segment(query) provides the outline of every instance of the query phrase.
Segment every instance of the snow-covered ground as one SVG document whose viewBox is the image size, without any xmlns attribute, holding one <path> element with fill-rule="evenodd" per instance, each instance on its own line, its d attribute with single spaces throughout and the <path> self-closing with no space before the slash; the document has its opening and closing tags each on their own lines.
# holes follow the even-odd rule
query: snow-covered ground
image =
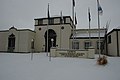
<svg viewBox="0 0 120 80">
<path fill-rule="evenodd" d="M 29 54 L 10 53 L 0 53 L 0 80 L 120 80 L 120 57 L 108 57 L 108 59 L 109 63 L 105 66 L 100 66 L 96 64 L 96 61 L 97 57 L 94 59 L 75 58 L 52 58 L 51 62 L 45 53 L 35 54 L 33 60 L 30 59 L 31 55 Z"/>
</svg>

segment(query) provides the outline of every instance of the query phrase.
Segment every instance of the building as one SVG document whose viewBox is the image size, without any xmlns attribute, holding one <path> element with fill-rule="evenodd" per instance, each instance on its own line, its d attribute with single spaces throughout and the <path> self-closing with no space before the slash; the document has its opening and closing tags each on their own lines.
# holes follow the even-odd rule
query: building
<svg viewBox="0 0 120 80">
<path fill-rule="evenodd" d="M 32 39 L 34 43 L 34 41 L 35 31 L 30 30 L 28 29 L 24 29 L 18 30 L 14 27 L 12 27 L 8 30 L 6 30 L 0 31 L 0 51 L 5 52 L 31 52 L 31 41 Z"/>
<path fill-rule="evenodd" d="M 53 45 L 54 47 L 63 48 L 69 49 L 70 45 L 70 37 L 72 32 L 73 26 L 73 22 L 70 16 L 64 16 L 63 19 L 63 23 L 61 23 L 61 17 L 51 17 L 50 20 L 49 26 L 48 23 L 48 18 L 43 18 L 35 19 L 35 33 L 36 31 L 35 39 L 35 45 L 36 51 L 47 51 L 47 27 L 48 29 L 48 51 L 50 51 L 50 47 L 52 46 L 52 41 L 51 43 L 52 38 L 54 40 Z"/>
<path fill-rule="evenodd" d="M 5 30 L 0 31 L 0 51 L 9 52 L 32 52 L 30 51 L 38 52 L 45 51 L 46 53 L 47 49 L 49 52 L 51 47 L 55 47 L 67 49 L 86 49 L 90 46 L 93 46 L 95 49 L 97 54 L 98 52 L 98 29 L 76 29 L 74 32 L 74 40 L 73 37 L 73 27 L 75 30 L 75 25 L 74 27 L 73 22 L 70 16 L 63 16 L 63 18 L 61 21 L 61 17 L 50 17 L 49 22 L 49 26 L 48 23 L 48 18 L 40 18 L 34 19 L 35 21 L 35 29 L 34 31 L 27 29 L 18 29 L 14 27 L 12 27 L 8 30 L 3 31 Z M 105 30 L 106 29 L 100 29 L 100 36 L 101 44 L 102 44 L 104 40 Z M 92 37 L 89 37 L 89 33 L 90 31 L 90 36 Z M 47 48 L 48 45 L 48 50 Z M 48 37 L 47 35 L 48 33 Z"/>
<path fill-rule="evenodd" d="M 91 30 L 87 29 L 76 29 L 75 32 L 76 32 L 75 37 L 75 48 L 78 49 L 88 49 L 91 45 L 94 49 L 95 47 L 95 52 L 98 53 L 99 47 L 99 40 L 98 33 L 99 35 L 99 31 L 96 27 L 96 29 L 89 29 Z M 105 35 L 105 31 L 106 29 L 105 28 L 101 28 L 100 31 L 100 38 L 101 52 L 103 55 L 105 52 L 104 48 L 105 50 L 104 46 L 105 48 L 104 43 L 105 38 L 104 40 Z M 73 40 L 71 37 L 70 41 L 71 39 L 71 44 Z"/>
<path fill-rule="evenodd" d="M 107 55 L 114 56 L 120 56 L 120 28 L 119 27 L 115 29 L 114 29 L 107 34 L 107 36 L 106 40 L 107 38 L 106 43 L 107 43 L 106 48 L 107 52 L 106 50 Z"/>
</svg>

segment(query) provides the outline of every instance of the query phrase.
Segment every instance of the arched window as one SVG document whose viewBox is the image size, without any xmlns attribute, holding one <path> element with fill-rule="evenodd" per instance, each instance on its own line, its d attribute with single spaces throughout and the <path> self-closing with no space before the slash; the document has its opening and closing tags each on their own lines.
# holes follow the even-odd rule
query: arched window
<svg viewBox="0 0 120 80">
<path fill-rule="evenodd" d="M 12 34 L 10 36 L 9 34 L 8 41 L 8 49 L 15 49 L 15 36 L 16 35 Z"/>
</svg>

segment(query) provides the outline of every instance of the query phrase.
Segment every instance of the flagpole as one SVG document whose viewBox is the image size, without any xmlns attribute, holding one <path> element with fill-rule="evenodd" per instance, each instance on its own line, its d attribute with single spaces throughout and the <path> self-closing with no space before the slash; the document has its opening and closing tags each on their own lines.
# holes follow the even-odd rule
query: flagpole
<svg viewBox="0 0 120 80">
<path fill-rule="evenodd" d="M 92 45 L 90 43 L 91 39 L 91 35 L 90 28 L 91 30 L 90 25 L 90 20 L 89 22 L 89 47 Z"/>
<path fill-rule="evenodd" d="M 99 42 L 99 59 L 100 57 L 100 20 L 99 16 L 100 14 L 98 9 L 98 26 L 99 34 L 98 32 Z M 99 6 L 99 0 L 97 0 L 97 9 Z"/>
<path fill-rule="evenodd" d="M 48 55 L 48 31 L 49 19 L 49 2 L 48 4 L 48 10 L 47 15 L 48 19 L 47 30 L 47 57 Z"/>
<path fill-rule="evenodd" d="M 60 14 L 61 15 L 60 22 L 61 26 L 60 24 L 60 49 L 61 47 L 61 39 L 62 35 L 61 34 L 61 30 L 63 22 L 62 10 Z"/>
<path fill-rule="evenodd" d="M 74 38 L 76 42 L 76 27 L 77 23 L 76 12 L 75 13 L 75 23 L 74 34 L 75 32 L 74 37 Z M 76 50 L 76 46 L 75 44 L 75 48 Z"/>
<path fill-rule="evenodd" d="M 91 18 L 90 12 L 90 8 L 88 8 L 88 12 L 89 20 L 89 47 L 92 45 L 90 43 L 91 39 L 91 35 L 90 28 L 91 30 L 90 25 L 91 20 L 90 16 Z"/>
<path fill-rule="evenodd" d="M 60 50 L 61 48 L 61 31 L 62 23 L 60 26 Z"/>
<path fill-rule="evenodd" d="M 73 41 L 72 43 L 73 45 L 72 44 L 73 48 L 74 50 L 74 13 L 75 1 L 73 0 L 72 12 L 73 24 Z"/>
<path fill-rule="evenodd" d="M 48 23 L 47 25 L 47 57 L 48 55 Z"/>
<path fill-rule="evenodd" d="M 49 42 L 49 35 L 48 37 L 49 30 L 48 28 L 50 21 L 49 22 L 50 17 L 49 10 L 49 2 L 48 4 L 48 18 L 47 31 L 47 56 L 48 54 L 48 50 L 49 44 L 48 46 Z M 51 61 L 51 52 L 49 55 L 49 61 Z"/>
</svg>

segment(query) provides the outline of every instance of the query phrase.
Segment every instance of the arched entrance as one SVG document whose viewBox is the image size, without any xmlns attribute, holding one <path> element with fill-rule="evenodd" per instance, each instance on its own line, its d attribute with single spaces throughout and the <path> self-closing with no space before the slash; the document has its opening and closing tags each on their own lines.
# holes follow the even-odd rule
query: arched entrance
<svg viewBox="0 0 120 80">
<path fill-rule="evenodd" d="M 53 47 L 57 46 L 56 45 L 56 38 L 57 36 L 54 30 L 50 29 L 48 31 L 48 52 L 50 52 L 50 48 Z M 44 36 L 45 38 L 45 50 L 47 53 L 47 31 L 46 31 Z"/>
</svg>

